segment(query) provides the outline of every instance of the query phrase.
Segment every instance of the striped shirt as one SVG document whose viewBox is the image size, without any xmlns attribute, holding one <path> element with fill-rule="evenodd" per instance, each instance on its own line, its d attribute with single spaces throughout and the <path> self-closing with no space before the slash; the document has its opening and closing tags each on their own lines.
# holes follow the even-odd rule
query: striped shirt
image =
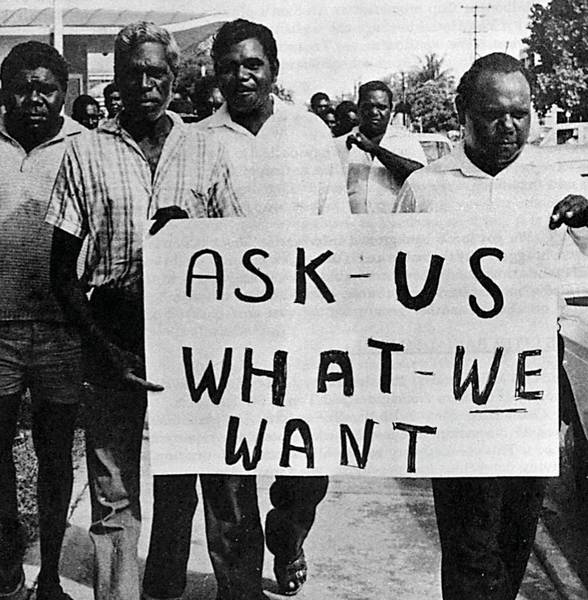
<svg viewBox="0 0 588 600">
<path fill-rule="evenodd" d="M 174 124 L 165 141 L 156 170 L 152 175 L 147 159 L 133 138 L 121 127 L 118 118 L 107 121 L 89 134 L 76 139 L 68 149 L 56 181 L 46 218 L 47 222 L 79 238 L 88 238 L 88 249 L 83 279 L 91 287 L 102 286 L 140 290 L 142 277 L 142 242 L 148 221 L 159 208 L 174 205 L 181 207 L 192 217 L 240 216 L 241 211 L 231 185 L 222 147 L 213 137 L 183 123 L 176 114 L 168 112 Z"/>
<path fill-rule="evenodd" d="M 62 322 L 66 319 L 50 291 L 49 267 L 52 233 L 53 229 L 44 223 L 44 218 L 54 182 L 66 147 L 66 140 L 80 136 L 83 127 L 68 117 L 64 118 L 62 129 L 55 137 L 26 152 L 22 146 L 7 133 L 2 116 L 0 119 L 0 221 L 2 232 L 0 239 L 0 321 L 30 320 L 50 322 Z"/>
</svg>

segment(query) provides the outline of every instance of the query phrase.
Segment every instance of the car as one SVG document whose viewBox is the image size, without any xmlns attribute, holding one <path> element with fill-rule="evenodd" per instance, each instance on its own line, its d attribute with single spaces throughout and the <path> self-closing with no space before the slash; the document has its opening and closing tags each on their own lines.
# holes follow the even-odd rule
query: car
<svg viewBox="0 0 588 600">
<path fill-rule="evenodd" d="M 529 143 L 540 147 L 566 145 L 588 145 L 588 122 L 570 122 L 568 123 L 560 123 L 552 127 L 542 127 L 539 132 L 538 136 Z"/>
<path fill-rule="evenodd" d="M 569 145 L 565 144 L 561 145 L 538 145 L 528 144 L 525 148 L 521 158 L 523 162 L 548 169 L 555 169 L 560 172 L 563 171 L 570 173 L 571 176 L 576 175 L 583 177 L 588 177 L 588 144 Z"/>
<path fill-rule="evenodd" d="M 428 164 L 440 158 L 445 155 L 450 153 L 452 149 L 452 145 L 450 141 L 445 135 L 437 133 L 415 133 L 415 135 L 424 151 L 427 159 Z"/>
<path fill-rule="evenodd" d="M 562 282 L 561 292 L 563 301 L 559 321 L 560 331 L 565 343 L 564 366 L 569 384 L 564 380 L 560 382 L 560 403 L 564 417 L 568 423 L 568 430 L 563 465 L 571 467 L 571 474 L 575 483 L 576 497 L 580 506 L 584 505 L 588 499 L 588 257 L 581 254 L 570 239 L 566 238 L 559 257 L 559 277 Z"/>
</svg>

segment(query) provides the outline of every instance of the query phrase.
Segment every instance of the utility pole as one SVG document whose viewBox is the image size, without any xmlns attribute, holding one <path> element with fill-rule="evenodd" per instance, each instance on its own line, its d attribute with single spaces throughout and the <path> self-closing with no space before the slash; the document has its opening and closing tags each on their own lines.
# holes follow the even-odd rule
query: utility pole
<svg viewBox="0 0 588 600">
<path fill-rule="evenodd" d="M 60 54 L 63 54 L 63 4 L 62 0 L 53 0 L 53 45 Z"/>
<path fill-rule="evenodd" d="M 492 9 L 491 5 L 478 5 L 476 4 L 467 6 L 465 5 L 461 5 L 461 8 L 471 10 L 473 11 L 474 25 L 473 36 L 474 62 L 478 57 L 478 34 L 482 32 L 478 28 L 478 19 L 483 17 L 484 15 L 479 13 L 480 10 Z"/>
</svg>

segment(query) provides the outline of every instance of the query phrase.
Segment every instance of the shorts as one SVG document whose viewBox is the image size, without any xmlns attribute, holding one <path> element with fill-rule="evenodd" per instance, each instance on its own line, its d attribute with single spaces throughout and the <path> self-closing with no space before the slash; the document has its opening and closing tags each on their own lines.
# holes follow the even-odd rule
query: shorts
<svg viewBox="0 0 588 600">
<path fill-rule="evenodd" d="M 63 323 L 31 321 L 0 321 L 0 397 L 24 392 L 28 387 L 34 404 L 39 401 L 63 404 L 73 404 L 79 402 L 81 395 L 81 343 L 77 331 L 73 326 Z"/>
</svg>

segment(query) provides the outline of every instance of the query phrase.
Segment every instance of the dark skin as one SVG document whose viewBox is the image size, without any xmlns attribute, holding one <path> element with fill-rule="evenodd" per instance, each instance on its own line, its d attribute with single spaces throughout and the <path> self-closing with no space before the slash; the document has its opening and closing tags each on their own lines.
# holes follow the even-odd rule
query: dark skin
<svg viewBox="0 0 588 600">
<path fill-rule="evenodd" d="M 124 106 L 120 123 L 140 147 L 154 175 L 167 137 L 173 125 L 165 110 L 170 97 L 173 75 L 166 61 L 163 45 L 149 42 L 140 45 L 131 51 L 127 62 L 122 65 L 122 73 L 118 73 L 118 83 Z M 87 297 L 78 280 L 77 273 L 77 260 L 83 244 L 82 240 L 55 227 L 51 258 L 51 282 L 53 291 L 69 319 L 78 326 L 83 335 L 109 356 L 115 374 L 123 381 L 135 387 L 149 391 L 162 391 L 163 387 L 146 379 L 143 361 L 139 356 L 122 349 L 110 340 L 93 319 Z M 151 235 L 156 233 L 171 219 L 188 217 L 184 211 L 175 205 L 157 210 L 154 216 L 154 223 L 150 230 Z"/>
<path fill-rule="evenodd" d="M 279 65 L 277 61 L 271 62 L 259 41 L 254 38 L 249 38 L 231 46 L 225 54 L 219 57 L 215 66 L 219 87 L 227 102 L 229 112 L 233 121 L 239 124 L 254 135 L 258 133 L 263 125 L 273 113 L 273 105 L 270 95 L 272 85 L 275 81 L 279 70 Z"/>
<path fill-rule="evenodd" d="M 555 205 L 549 223 L 549 228 L 552 230 L 564 225 L 574 228 L 584 227 L 588 226 L 588 200 L 583 196 L 574 194 L 570 194 Z"/>
<path fill-rule="evenodd" d="M 38 67 L 34 69 L 23 69 L 17 73 L 14 79 L 5 90 L 5 105 L 6 109 L 5 124 L 8 132 L 28 153 L 34 148 L 55 137 L 62 127 L 63 119 L 60 114 L 65 98 L 65 90 L 55 75 L 48 69 L 44 67 Z"/>
<path fill-rule="evenodd" d="M 530 119 L 530 88 L 522 73 L 497 73 L 490 72 L 481 74 L 476 84 L 475 100 L 470 107 L 459 95 L 456 102 L 460 123 L 465 126 L 465 151 L 469 159 L 486 173 L 495 176 L 517 159 L 528 138 Z M 588 226 L 588 200 L 581 195 L 569 194 L 556 204 L 549 221 L 549 228 L 553 230 L 563 225 L 575 228 Z"/>
<path fill-rule="evenodd" d="M 420 163 L 396 154 L 380 146 L 379 145 L 383 136 L 370 139 L 359 131 L 355 134 L 351 134 L 347 139 L 347 147 L 355 145 L 362 150 L 370 154 L 372 157 L 377 158 L 384 167 L 393 174 L 397 182 L 402 185 L 411 173 L 425 166 Z"/>
<path fill-rule="evenodd" d="M 386 169 L 391 172 L 397 182 L 401 185 L 411 173 L 425 166 L 420 163 L 396 154 L 384 148 L 379 145 L 384 137 L 391 115 L 391 102 L 387 93 L 382 90 L 373 90 L 367 93 L 365 97 L 360 99 L 359 105 L 360 119 L 359 131 L 348 136 L 346 142 L 348 149 L 355 145 L 360 149 L 370 154 L 373 158 L 377 158 Z"/>
</svg>

